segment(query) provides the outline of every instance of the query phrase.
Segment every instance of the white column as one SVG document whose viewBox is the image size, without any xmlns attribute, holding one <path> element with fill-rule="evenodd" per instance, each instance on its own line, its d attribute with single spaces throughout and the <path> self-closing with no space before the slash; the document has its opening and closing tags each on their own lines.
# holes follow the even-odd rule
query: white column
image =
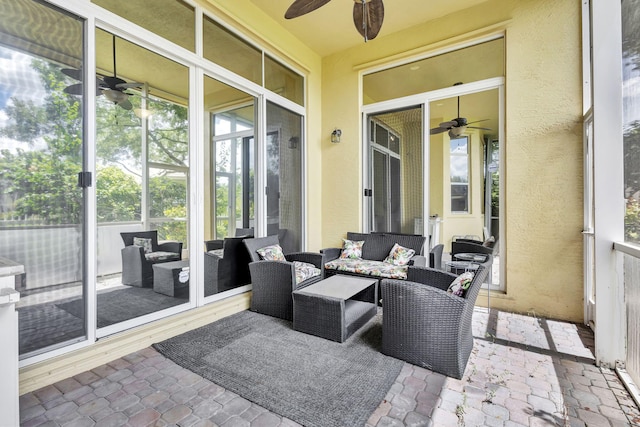
<svg viewBox="0 0 640 427">
<path fill-rule="evenodd" d="M 594 156 L 594 206 L 595 256 L 595 349 L 597 364 L 614 367 L 616 360 L 625 360 L 626 325 L 624 303 L 624 289 L 621 260 L 613 250 L 613 242 L 624 241 L 624 200 L 622 106 L 622 76 L 621 5 L 619 1 L 592 0 L 592 58 L 593 80 Z"/>
</svg>

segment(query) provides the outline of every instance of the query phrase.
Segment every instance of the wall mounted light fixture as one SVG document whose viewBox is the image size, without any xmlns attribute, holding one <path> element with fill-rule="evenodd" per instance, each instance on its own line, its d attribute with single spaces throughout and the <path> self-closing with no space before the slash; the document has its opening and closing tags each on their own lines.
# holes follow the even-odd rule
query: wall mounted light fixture
<svg viewBox="0 0 640 427">
<path fill-rule="evenodd" d="M 289 148 L 292 149 L 297 149 L 299 142 L 299 137 L 295 136 L 292 136 L 289 140 Z"/>
<path fill-rule="evenodd" d="M 331 134 L 331 142 L 334 143 L 339 143 L 341 140 L 341 136 L 342 132 L 341 130 L 336 128 L 336 129 L 333 130 Z"/>
</svg>

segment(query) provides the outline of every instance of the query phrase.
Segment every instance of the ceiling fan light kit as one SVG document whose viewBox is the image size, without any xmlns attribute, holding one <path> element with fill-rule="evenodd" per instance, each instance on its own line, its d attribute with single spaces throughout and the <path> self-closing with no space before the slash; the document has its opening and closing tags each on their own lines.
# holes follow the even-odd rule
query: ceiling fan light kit
<svg viewBox="0 0 640 427">
<path fill-rule="evenodd" d="M 460 95 L 457 98 L 457 117 L 449 121 L 440 123 L 438 127 L 430 129 L 430 135 L 440 134 L 446 131 L 451 139 L 456 139 L 463 135 L 468 128 L 472 129 L 487 130 L 491 130 L 490 128 L 486 128 L 473 126 L 468 125 L 488 120 L 490 119 L 483 119 L 472 122 L 468 122 L 466 118 L 460 116 Z M 453 85 L 457 86 L 462 84 L 462 82 L 458 82 Z"/>
<path fill-rule="evenodd" d="M 354 0 L 353 17 L 354 24 L 357 30 L 362 36 L 365 42 L 372 40 L 377 36 L 381 28 L 384 17 L 384 6 L 382 0 Z M 328 3 L 331 0 L 295 0 L 286 11 L 285 16 L 286 19 L 292 19 L 306 14 L 315 10 Z"/>
</svg>

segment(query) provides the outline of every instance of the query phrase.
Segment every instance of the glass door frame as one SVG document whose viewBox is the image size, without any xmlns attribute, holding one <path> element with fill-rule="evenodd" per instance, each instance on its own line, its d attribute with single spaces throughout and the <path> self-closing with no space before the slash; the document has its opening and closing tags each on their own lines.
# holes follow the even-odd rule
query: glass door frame
<svg viewBox="0 0 640 427">
<path fill-rule="evenodd" d="M 423 174 L 423 218 L 428 218 L 430 190 L 429 173 L 428 167 L 429 163 L 430 140 L 429 127 L 424 125 L 429 123 L 430 113 L 429 103 L 439 100 L 491 90 L 498 90 L 498 116 L 499 126 L 498 133 L 500 157 L 499 171 L 505 171 L 505 134 L 504 130 L 505 116 L 505 77 L 496 77 L 487 79 L 391 100 L 361 106 L 361 125 L 363 130 L 367 129 L 370 116 L 391 111 L 421 106 L 423 114 L 422 120 L 423 124 L 422 134 L 423 144 L 422 152 L 424 169 Z M 498 248 L 500 259 L 500 290 L 506 289 L 506 259 L 504 198 L 506 193 L 504 173 L 500 173 L 499 186 L 500 193 L 499 214 L 499 232 L 501 243 Z M 372 210 L 371 201 L 364 190 L 371 188 L 372 183 L 370 161 L 370 155 L 362 155 L 362 176 L 363 190 L 361 194 L 362 206 L 361 216 L 363 227 L 363 232 L 370 232 L 373 219 L 371 215 Z M 369 153 L 369 144 L 368 131 L 362 131 L 361 153 Z M 425 224 L 423 233 L 428 233 L 428 228 Z"/>
</svg>

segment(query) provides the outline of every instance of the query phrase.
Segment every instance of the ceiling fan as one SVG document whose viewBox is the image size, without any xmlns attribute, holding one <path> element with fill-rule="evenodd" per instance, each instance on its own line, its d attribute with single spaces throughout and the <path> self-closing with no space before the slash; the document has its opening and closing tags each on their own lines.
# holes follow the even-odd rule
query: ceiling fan
<svg viewBox="0 0 640 427">
<path fill-rule="evenodd" d="M 382 0 L 354 0 L 353 18 L 356 29 L 363 37 L 365 42 L 374 39 L 378 34 L 381 28 L 384 17 L 384 8 Z M 285 14 L 285 19 L 290 19 L 298 17 L 313 11 L 328 3 L 331 0 L 295 0 L 290 6 Z"/>
<path fill-rule="evenodd" d="M 477 123 L 489 120 L 490 119 L 483 119 L 472 122 L 468 122 L 466 118 L 460 116 L 460 95 L 457 98 L 457 117 L 449 121 L 440 123 L 438 127 L 430 129 L 430 134 L 433 135 L 449 131 L 448 132 L 449 137 L 453 139 L 461 136 L 468 128 L 472 129 L 491 130 L 490 128 L 479 127 L 475 126 L 468 126 L 471 124 Z M 463 84 L 461 83 L 456 83 L 455 85 Z"/>
<path fill-rule="evenodd" d="M 125 110 L 131 110 L 133 106 L 128 98 L 133 94 L 126 92 L 126 89 L 143 87 L 143 83 L 133 82 L 129 83 L 117 76 L 116 59 L 116 36 L 113 34 L 113 64 L 114 76 L 102 76 L 96 77 L 96 96 L 104 95 L 108 99 Z M 82 81 L 83 76 L 81 70 L 75 69 L 61 69 L 62 73 L 76 80 Z M 63 92 L 74 95 L 82 95 L 82 83 L 78 83 L 65 88 Z"/>
</svg>

